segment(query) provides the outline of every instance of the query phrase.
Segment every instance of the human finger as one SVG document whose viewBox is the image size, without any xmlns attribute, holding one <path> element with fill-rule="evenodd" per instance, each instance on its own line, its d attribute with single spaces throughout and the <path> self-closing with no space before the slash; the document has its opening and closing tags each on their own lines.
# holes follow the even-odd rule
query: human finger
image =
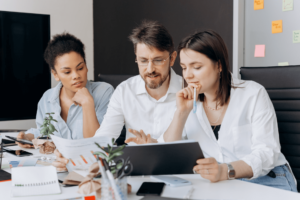
<svg viewBox="0 0 300 200">
<path fill-rule="evenodd" d="M 145 133 L 144 134 L 143 130 L 140 130 L 140 133 L 142 137 L 142 139 L 146 144 L 147 140 L 147 137 Z"/>
<path fill-rule="evenodd" d="M 135 142 L 135 139 L 137 138 L 131 137 L 127 139 L 123 142 L 127 143 L 131 142 Z"/>
<path fill-rule="evenodd" d="M 194 92 L 192 88 L 188 87 L 186 89 L 188 92 L 188 98 L 189 100 L 193 99 L 194 94 L 193 96 L 193 94 Z"/>
<path fill-rule="evenodd" d="M 147 137 L 147 143 L 151 143 L 152 139 L 150 134 L 148 134 Z"/>
<path fill-rule="evenodd" d="M 62 157 L 58 157 L 57 159 L 56 157 L 56 161 L 67 164 L 69 161 L 67 158 Z"/>
<path fill-rule="evenodd" d="M 141 134 L 137 131 L 132 129 L 128 129 L 129 133 L 130 132 L 140 139 L 142 138 Z"/>
<path fill-rule="evenodd" d="M 66 167 L 62 168 L 56 168 L 57 172 L 59 172 L 68 171 Z"/>
<path fill-rule="evenodd" d="M 63 157 L 61 153 L 60 153 L 58 149 L 55 149 L 54 154 L 58 157 Z"/>
<path fill-rule="evenodd" d="M 61 168 L 65 168 L 66 166 L 66 164 L 62 162 L 57 161 L 53 161 L 52 164 L 54 167 Z"/>
<path fill-rule="evenodd" d="M 194 168 L 195 172 L 197 170 L 208 169 L 212 169 L 216 168 L 215 165 L 211 164 L 203 164 L 205 165 L 201 164 L 199 165 L 194 166 L 193 170 Z"/>
<path fill-rule="evenodd" d="M 186 88 L 184 88 L 183 91 L 183 96 L 185 99 L 188 98 L 188 92 Z"/>
<path fill-rule="evenodd" d="M 17 142 L 15 143 L 17 143 L 19 147 L 24 148 L 33 148 L 33 146 L 29 144 L 24 144 Z"/>
<path fill-rule="evenodd" d="M 23 132 L 19 132 L 18 136 L 17 134 L 17 139 L 23 139 L 25 137 L 25 133 Z"/>
<path fill-rule="evenodd" d="M 215 163 L 216 162 L 215 158 L 211 157 L 209 158 L 199 159 L 195 162 L 198 164 L 208 164 Z"/>
</svg>

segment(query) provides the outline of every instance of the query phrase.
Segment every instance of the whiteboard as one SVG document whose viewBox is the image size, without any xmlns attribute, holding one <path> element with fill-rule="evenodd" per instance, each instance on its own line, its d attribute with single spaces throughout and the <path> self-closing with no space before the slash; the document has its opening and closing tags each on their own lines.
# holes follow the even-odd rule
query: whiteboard
<svg viewBox="0 0 300 200">
<path fill-rule="evenodd" d="M 260 10 L 254 10 L 254 0 L 245 0 L 245 20 L 244 27 L 245 25 L 244 50 L 244 66 L 254 67 L 255 66 L 277 66 L 279 62 L 287 62 L 291 65 L 300 65 L 300 43 L 293 43 L 293 31 L 300 30 L 300 0 L 294 0 L 294 9 L 291 11 L 282 11 L 282 0 L 264 0 L 264 9 Z M 255 45 L 258 44 L 266 44 L 265 57 L 254 57 Z M 282 33 L 272 34 L 272 22 L 277 20 L 283 20 L 282 25 L 283 29 Z"/>
</svg>

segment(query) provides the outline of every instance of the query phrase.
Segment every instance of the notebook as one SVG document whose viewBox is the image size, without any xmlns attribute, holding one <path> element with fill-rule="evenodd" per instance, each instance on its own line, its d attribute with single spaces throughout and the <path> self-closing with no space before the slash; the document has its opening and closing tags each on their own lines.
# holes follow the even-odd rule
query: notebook
<svg viewBox="0 0 300 200">
<path fill-rule="evenodd" d="M 55 167 L 51 166 L 45 167 L 19 167 L 11 169 L 12 173 L 12 197 L 30 196 L 47 195 L 56 194 L 60 194 L 61 192 Z"/>
</svg>

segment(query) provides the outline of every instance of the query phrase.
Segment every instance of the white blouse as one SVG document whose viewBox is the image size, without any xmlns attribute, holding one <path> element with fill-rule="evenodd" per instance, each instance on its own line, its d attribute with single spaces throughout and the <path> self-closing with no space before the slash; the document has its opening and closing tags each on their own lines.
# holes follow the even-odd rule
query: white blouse
<svg viewBox="0 0 300 200">
<path fill-rule="evenodd" d="M 256 82 L 250 81 L 245 81 L 233 78 L 233 84 L 239 88 L 231 89 L 230 101 L 221 125 L 219 133 L 219 140 L 216 139 L 203 107 L 203 102 L 197 101 L 197 111 L 195 114 L 191 112 L 184 127 L 183 138 L 198 141 L 205 157 L 214 157 L 219 163 L 227 163 L 235 161 L 242 160 L 248 164 L 253 169 L 253 175 L 252 179 L 268 174 L 270 170 L 277 166 L 288 163 L 280 149 L 278 128 L 275 111 L 272 103 L 265 88 Z"/>
</svg>

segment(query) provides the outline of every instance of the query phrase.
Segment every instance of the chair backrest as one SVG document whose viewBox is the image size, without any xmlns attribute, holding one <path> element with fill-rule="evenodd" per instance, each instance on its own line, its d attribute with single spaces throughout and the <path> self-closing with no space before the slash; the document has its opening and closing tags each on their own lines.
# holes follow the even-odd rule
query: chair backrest
<svg viewBox="0 0 300 200">
<path fill-rule="evenodd" d="M 96 78 L 95 82 L 96 81 L 106 82 L 110 84 L 115 88 L 122 82 L 136 75 L 100 75 Z"/>
<path fill-rule="evenodd" d="M 252 80 L 264 86 L 266 89 L 274 106 L 276 112 L 278 124 L 280 141 L 281 145 L 281 150 L 290 164 L 293 172 L 297 180 L 298 184 L 298 191 L 300 191 L 300 119 L 300 66 L 285 66 L 283 67 L 242 67 L 240 70 L 242 80 Z"/>
</svg>

